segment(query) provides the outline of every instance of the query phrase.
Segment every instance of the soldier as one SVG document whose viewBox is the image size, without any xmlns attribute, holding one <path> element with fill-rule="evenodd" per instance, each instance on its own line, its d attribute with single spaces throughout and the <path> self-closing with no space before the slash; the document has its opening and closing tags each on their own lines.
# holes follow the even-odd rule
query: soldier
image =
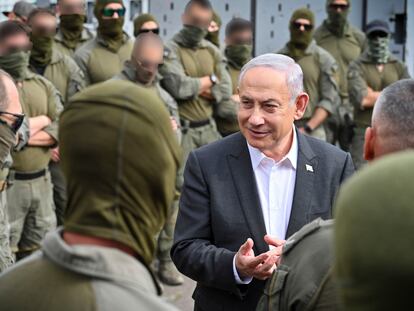
<svg viewBox="0 0 414 311">
<path fill-rule="evenodd" d="M 90 40 L 94 37 L 93 33 L 84 26 L 86 19 L 86 7 L 85 0 L 57 0 L 56 11 L 59 17 L 60 21 L 58 29 L 54 38 L 55 46 L 64 54 L 72 57 L 78 48 L 83 44 Z"/>
<path fill-rule="evenodd" d="M 76 51 L 74 58 L 77 63 L 85 75 L 85 84 L 88 85 L 104 81 L 109 79 L 121 72 L 124 62 L 129 59 L 133 48 L 133 43 L 125 32 L 123 32 L 124 19 L 126 10 L 123 4 L 123 0 L 96 0 L 94 9 L 94 13 L 98 21 L 97 37 L 89 41 Z"/>
<path fill-rule="evenodd" d="M 30 42 L 27 29 L 23 24 L 13 21 L 0 23 L 0 67 L 9 73 L 17 82 L 21 102 L 23 111 L 29 119 L 30 131 L 30 137 L 26 148 L 18 152 L 12 152 L 13 162 L 10 174 L 14 176 L 13 187 L 7 189 L 8 213 L 11 227 L 10 236 L 10 244 L 13 252 L 17 254 L 17 258 L 24 257 L 38 248 L 42 239 L 47 232 L 56 227 L 56 217 L 54 211 L 53 194 L 50 174 L 47 168 L 51 155 L 51 149 L 57 146 L 57 133 L 58 117 L 62 109 L 60 98 L 54 86 L 42 76 L 35 74 L 28 69 Z"/>
<path fill-rule="evenodd" d="M 237 118 L 237 109 L 240 102 L 238 94 L 238 80 L 241 69 L 252 57 L 252 52 L 253 32 L 251 22 L 241 18 L 233 18 L 226 26 L 225 34 L 226 36 L 225 40 L 226 46 L 224 53 L 228 63 L 227 68 L 231 77 L 232 87 L 232 96 L 230 100 L 217 107 L 215 118 L 219 132 L 223 137 L 239 131 L 239 128 Z"/>
<path fill-rule="evenodd" d="M 164 103 L 172 121 L 173 128 L 177 133 L 179 141 L 181 133 L 178 127 L 179 119 L 177 102 L 159 85 L 158 68 L 163 62 L 164 47 L 162 41 L 159 36 L 150 32 L 151 33 L 142 33 L 138 35 L 135 41 L 133 53 L 130 60 L 126 62 L 123 71 L 113 79 L 130 81 L 149 90 Z M 157 255 L 159 261 L 158 272 L 159 279 L 166 284 L 173 286 L 183 284 L 183 279 L 173 263 L 170 256 L 170 252 L 173 242 L 173 236 L 176 219 L 178 211 L 178 195 L 173 204 L 165 224 L 158 238 Z M 182 172 L 180 170 L 177 179 L 177 194 L 181 189 Z"/>
<path fill-rule="evenodd" d="M 30 58 L 30 67 L 32 71 L 48 79 L 57 89 L 63 98 L 63 102 L 66 103 L 68 98 L 84 88 L 84 77 L 83 73 L 72 58 L 60 52 L 53 44 L 53 39 L 56 29 L 56 18 L 54 13 L 47 9 L 35 9 L 30 14 L 28 18 L 28 24 L 31 28 L 31 34 L 32 48 Z M 57 224 L 62 225 L 66 201 L 66 185 L 61 171 L 59 165 L 59 150 L 57 148 L 52 151 L 52 158 L 49 167 L 51 174 L 54 192 L 54 200 L 56 208 Z"/>
<path fill-rule="evenodd" d="M 339 94 L 341 98 L 341 103 L 337 108 L 332 116 L 328 120 L 326 129 L 329 141 L 334 144 L 338 142 L 343 150 L 349 151 L 353 133 L 353 127 L 352 116 L 353 118 L 352 106 L 349 102 L 347 75 L 349 64 L 359 56 L 363 52 L 365 45 L 365 35 L 361 31 L 349 24 L 347 20 L 351 5 L 351 0 L 326 0 L 326 10 L 329 17 L 315 30 L 314 37 L 317 44 L 329 52 L 334 58 L 338 66 L 337 77 L 339 90 Z"/>
<path fill-rule="evenodd" d="M 159 34 L 160 31 L 158 22 L 157 21 L 153 15 L 149 14 L 140 14 L 134 21 L 134 35 L 136 38 L 139 34 L 147 32 L 151 32 L 155 34 Z"/>
<path fill-rule="evenodd" d="M 213 11 L 213 17 L 208 28 L 208 32 L 205 38 L 208 42 L 209 41 L 215 45 L 216 47 L 220 48 L 220 30 L 222 25 L 222 21 L 220 17 L 216 11 Z"/>
<path fill-rule="evenodd" d="M 312 38 L 315 22 L 313 12 L 306 8 L 302 8 L 295 11 L 292 15 L 289 26 L 291 39 L 279 53 L 292 57 L 302 68 L 304 77 L 304 86 L 306 91 L 309 95 L 309 105 L 303 118 L 295 123 L 301 131 L 311 136 L 324 140 L 326 140 L 326 134 L 324 124 L 330 114 L 332 114 L 339 100 L 336 82 L 334 78 L 337 68 L 336 62 L 328 52 L 316 45 L 316 42 Z"/>
<path fill-rule="evenodd" d="M 174 196 L 174 181 L 179 165 L 180 150 L 169 122 L 169 117 L 162 103 L 150 90 L 125 81 L 108 81 L 86 89 L 72 98 L 62 117 L 60 131 L 62 154 L 62 166 L 68 182 L 68 206 L 64 227 L 47 235 L 39 252 L 0 276 L 0 305 L 7 310 L 163 310 L 177 310 L 156 296 L 161 292 L 150 271 L 150 264 L 154 256 L 155 246 L 154 236 L 161 228 L 166 218 Z"/>
<path fill-rule="evenodd" d="M 360 168 L 366 162 L 363 158 L 364 135 L 366 130 L 371 124 L 372 111 L 376 101 L 381 91 L 389 85 L 401 79 L 410 78 L 407 67 L 390 54 L 389 48 L 390 32 L 387 22 L 379 20 L 374 20 L 367 25 L 366 32 L 368 39 L 368 49 L 350 65 L 348 75 L 348 80 L 350 100 L 354 107 L 355 135 L 352 142 L 351 149 L 352 157 L 356 168 Z"/>
<path fill-rule="evenodd" d="M 193 149 L 214 141 L 220 138 L 216 125 L 212 117 L 214 106 L 219 105 L 225 100 L 229 99 L 231 95 L 231 84 L 222 54 L 214 45 L 204 39 L 211 21 L 213 12 L 211 4 L 208 0 L 190 0 L 186 6 L 185 11 L 182 17 L 184 28 L 166 44 L 166 51 L 165 62 L 161 70 L 163 77 L 162 85 L 178 102 L 183 134 L 182 144 L 185 159 L 189 153 Z"/>
<path fill-rule="evenodd" d="M 12 161 L 10 153 L 12 149 L 17 148 L 16 143 L 21 146 L 21 140 L 18 132 L 22 125 L 24 119 L 17 89 L 15 84 L 11 76 L 2 70 L 0 70 L 0 273 L 13 264 L 14 260 L 9 243 L 9 232 L 10 228 L 7 215 L 7 205 L 6 190 L 10 183 L 8 179 L 9 169 L 11 167 Z"/>
<path fill-rule="evenodd" d="M 25 1 L 19 1 L 14 4 L 12 11 L 3 11 L 3 13 L 8 19 L 9 20 L 15 20 L 23 23 L 24 25 L 27 21 L 27 18 L 31 11 L 36 8 L 34 5 Z"/>
</svg>

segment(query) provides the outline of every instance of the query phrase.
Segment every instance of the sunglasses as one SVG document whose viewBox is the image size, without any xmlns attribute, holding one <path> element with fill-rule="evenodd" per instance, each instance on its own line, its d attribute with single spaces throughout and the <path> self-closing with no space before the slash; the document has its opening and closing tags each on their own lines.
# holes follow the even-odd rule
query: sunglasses
<svg viewBox="0 0 414 311">
<path fill-rule="evenodd" d="M 138 34 L 147 33 L 151 32 L 158 35 L 160 31 L 160 29 L 159 28 L 156 28 L 152 29 L 143 29 L 139 30 Z"/>
<path fill-rule="evenodd" d="M 376 31 L 372 32 L 368 34 L 368 38 L 372 39 L 379 38 L 384 38 L 388 37 L 388 33 L 381 31 Z"/>
<path fill-rule="evenodd" d="M 25 115 L 23 114 L 17 114 L 1 111 L 0 110 L 0 115 L 12 116 L 14 118 L 13 123 L 14 124 L 10 125 L 6 122 L 2 120 L 0 120 L 0 122 L 1 122 L 8 125 L 14 133 L 17 133 L 23 123 Z"/>
<path fill-rule="evenodd" d="M 313 29 L 313 25 L 309 24 L 304 24 L 297 22 L 293 22 L 292 25 L 293 25 L 295 29 L 300 30 L 302 26 L 304 27 L 305 31 L 311 31 Z"/>
<path fill-rule="evenodd" d="M 113 17 L 116 12 L 119 17 L 124 17 L 126 12 L 126 9 L 124 8 L 116 9 L 104 8 L 102 11 L 102 15 L 105 17 Z"/>
<path fill-rule="evenodd" d="M 330 4 L 329 7 L 334 10 L 338 10 L 339 9 L 343 11 L 347 10 L 349 8 L 349 4 Z"/>
<path fill-rule="evenodd" d="M 155 69 L 159 69 L 165 64 L 163 63 L 158 63 L 147 61 L 140 61 L 136 59 L 135 60 L 138 65 L 144 68 L 150 70 Z"/>
</svg>

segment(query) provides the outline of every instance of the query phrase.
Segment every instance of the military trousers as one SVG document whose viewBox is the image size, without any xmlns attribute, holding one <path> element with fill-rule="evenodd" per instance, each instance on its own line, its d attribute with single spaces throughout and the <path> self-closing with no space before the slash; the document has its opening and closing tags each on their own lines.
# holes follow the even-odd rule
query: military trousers
<svg viewBox="0 0 414 311">
<path fill-rule="evenodd" d="M 0 192 L 0 273 L 13 264 L 14 260 L 10 247 L 10 243 L 9 242 L 10 238 L 9 234 L 10 230 L 10 226 L 8 221 L 7 210 L 7 202 L 6 191 L 4 190 Z"/>
<path fill-rule="evenodd" d="M 354 130 L 354 136 L 352 140 L 351 147 L 351 155 L 356 169 L 358 170 L 362 168 L 367 162 L 364 158 L 364 153 L 365 135 L 366 127 L 356 127 Z"/>
<path fill-rule="evenodd" d="M 56 211 L 57 225 L 59 226 L 63 225 L 64 217 L 66 206 L 67 200 L 66 181 L 60 166 L 60 163 L 51 161 L 49 165 L 53 187 L 53 197 L 55 205 Z"/>
<path fill-rule="evenodd" d="M 7 191 L 8 212 L 10 227 L 10 244 L 11 250 L 15 253 L 29 253 L 39 248 L 42 240 L 46 233 L 56 228 L 56 222 L 55 207 L 53 199 L 53 189 L 50 172 L 47 170 L 43 176 L 28 180 L 20 180 L 15 178 L 13 184 Z"/>
<path fill-rule="evenodd" d="M 157 246 L 157 257 L 160 262 L 167 262 L 172 261 L 170 254 L 171 249 L 173 244 L 174 232 L 178 211 L 179 205 L 179 199 L 175 199 L 171 207 L 170 212 L 162 229 L 158 237 Z"/>
</svg>

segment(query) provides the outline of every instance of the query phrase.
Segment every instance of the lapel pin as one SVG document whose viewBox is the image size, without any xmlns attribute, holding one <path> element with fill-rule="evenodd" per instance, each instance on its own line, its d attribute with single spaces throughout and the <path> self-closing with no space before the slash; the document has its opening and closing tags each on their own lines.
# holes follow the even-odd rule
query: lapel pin
<svg viewBox="0 0 414 311">
<path fill-rule="evenodd" d="M 310 172 L 314 172 L 313 167 L 310 165 L 306 164 L 306 170 Z"/>
</svg>

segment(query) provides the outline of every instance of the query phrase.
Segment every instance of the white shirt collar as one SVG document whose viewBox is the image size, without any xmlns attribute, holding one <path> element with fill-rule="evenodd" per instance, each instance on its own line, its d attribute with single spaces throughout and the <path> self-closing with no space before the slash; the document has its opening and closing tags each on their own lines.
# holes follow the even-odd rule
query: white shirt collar
<svg viewBox="0 0 414 311">
<path fill-rule="evenodd" d="M 298 152 L 298 148 L 297 135 L 295 127 L 293 125 L 293 131 L 294 135 L 293 139 L 292 144 L 288 153 L 278 162 L 277 163 L 272 159 L 268 157 L 264 154 L 258 149 L 253 147 L 247 142 L 252 164 L 254 170 L 259 166 L 264 159 L 268 159 L 274 162 L 275 165 L 278 165 L 285 162 L 285 161 L 289 161 L 290 165 L 296 170 L 297 166 Z"/>
</svg>

